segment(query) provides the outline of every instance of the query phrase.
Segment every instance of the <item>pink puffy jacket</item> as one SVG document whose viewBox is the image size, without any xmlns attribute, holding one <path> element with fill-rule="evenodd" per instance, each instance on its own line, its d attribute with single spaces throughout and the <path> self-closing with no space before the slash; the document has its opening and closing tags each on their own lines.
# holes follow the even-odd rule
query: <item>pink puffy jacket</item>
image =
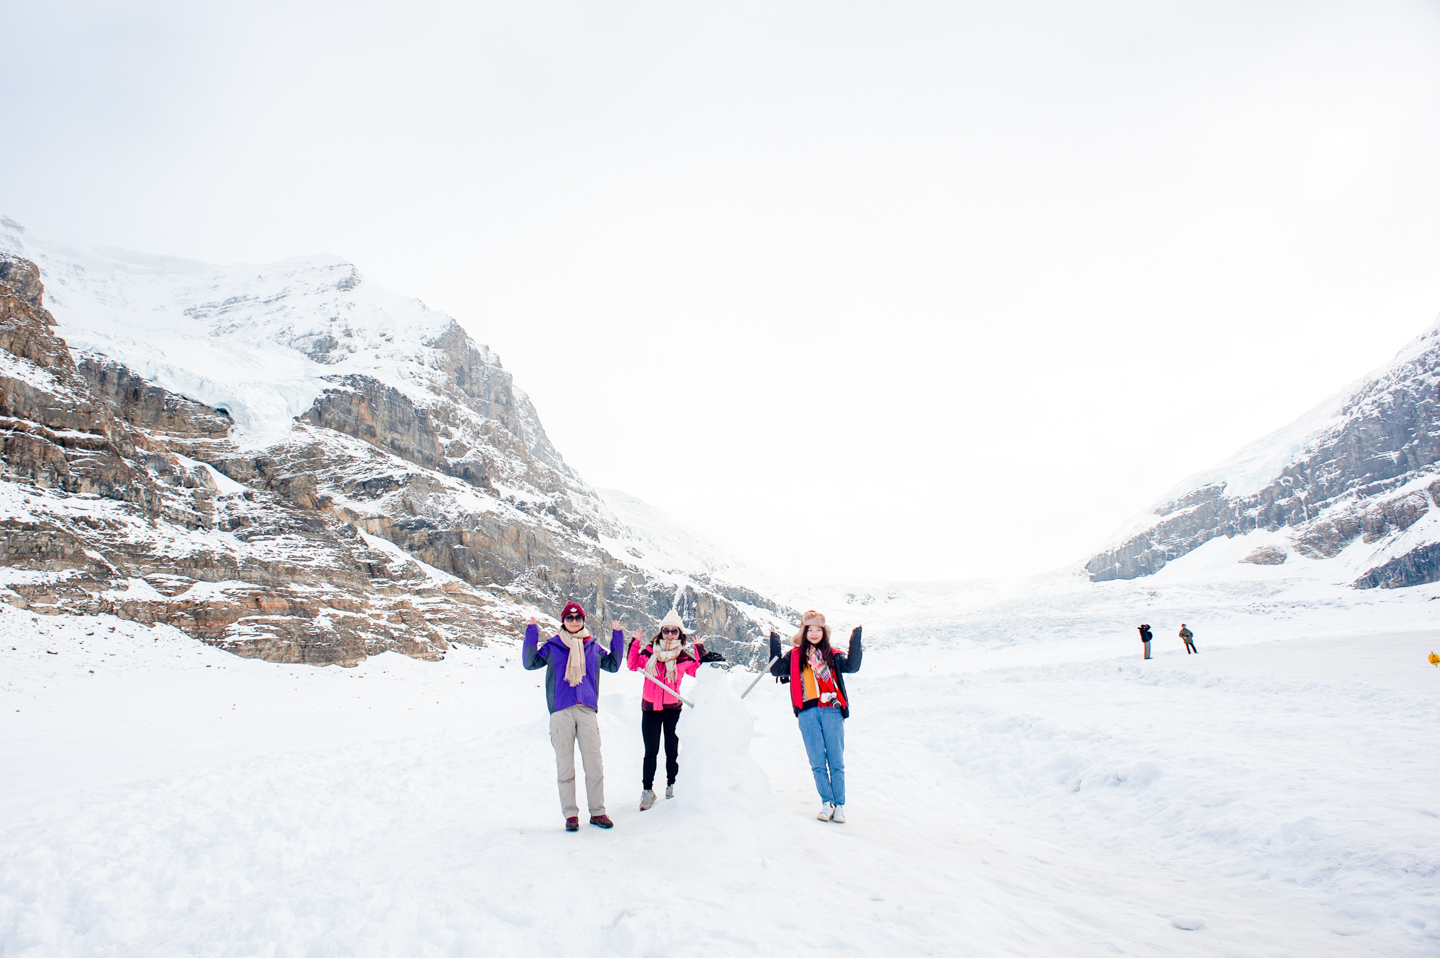
<svg viewBox="0 0 1440 958">
<path fill-rule="evenodd" d="M 677 693 L 685 675 L 695 676 L 699 665 L 698 656 L 703 654 L 703 648 L 693 646 L 680 654 L 673 664 L 676 668 L 663 669 L 657 664 L 655 679 Z M 642 710 L 659 710 L 669 706 L 677 706 L 681 704 L 679 699 L 651 682 L 642 680 Z M 628 667 L 634 671 L 644 671 L 653 653 L 653 649 L 638 640 L 632 640 L 628 654 Z M 674 682 L 668 680 L 672 673 L 676 675 Z"/>
</svg>

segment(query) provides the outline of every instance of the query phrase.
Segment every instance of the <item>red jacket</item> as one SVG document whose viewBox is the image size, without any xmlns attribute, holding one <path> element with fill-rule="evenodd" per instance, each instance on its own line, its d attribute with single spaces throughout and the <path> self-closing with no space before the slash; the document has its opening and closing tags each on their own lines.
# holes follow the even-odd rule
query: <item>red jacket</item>
<svg viewBox="0 0 1440 958">
<path fill-rule="evenodd" d="M 803 683 L 800 677 L 801 657 L 796 655 L 794 646 L 782 656 L 779 637 L 773 630 L 770 634 L 771 657 L 776 659 L 769 670 L 780 682 L 790 684 L 792 704 L 795 714 L 818 705 L 818 700 L 802 701 Z M 845 688 L 843 674 L 858 672 L 862 661 L 861 627 L 857 627 L 851 632 L 848 654 L 834 650 L 833 659 L 836 685 L 840 693 L 842 718 L 849 718 L 849 699 Z"/>
</svg>

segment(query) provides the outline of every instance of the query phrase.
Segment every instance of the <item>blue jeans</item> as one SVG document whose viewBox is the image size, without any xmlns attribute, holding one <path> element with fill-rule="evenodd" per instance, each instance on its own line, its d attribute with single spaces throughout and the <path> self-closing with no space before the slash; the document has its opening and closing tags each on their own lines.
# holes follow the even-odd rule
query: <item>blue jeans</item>
<svg viewBox="0 0 1440 958">
<path fill-rule="evenodd" d="M 812 769 L 816 786 L 822 802 L 845 805 L 844 746 L 843 719 L 839 709 L 828 707 L 814 707 L 801 712 L 798 718 L 801 734 Z"/>
</svg>

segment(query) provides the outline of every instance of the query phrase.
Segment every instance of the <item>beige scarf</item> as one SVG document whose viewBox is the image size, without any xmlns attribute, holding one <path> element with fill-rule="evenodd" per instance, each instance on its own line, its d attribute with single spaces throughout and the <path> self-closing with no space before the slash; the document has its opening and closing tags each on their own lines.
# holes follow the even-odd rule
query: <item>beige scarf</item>
<svg viewBox="0 0 1440 958">
<path fill-rule="evenodd" d="M 584 647 L 584 640 L 591 637 L 588 627 L 584 627 L 577 633 L 570 633 L 563 625 L 558 636 L 566 646 L 568 650 L 567 662 L 564 679 L 572 688 L 577 686 L 583 681 L 587 671 Z"/>
<path fill-rule="evenodd" d="M 677 639 L 661 639 L 656 647 L 652 646 L 653 653 L 645 668 L 646 673 L 652 677 L 656 677 L 657 669 L 656 665 L 657 661 L 664 664 L 669 675 L 667 680 L 662 673 L 661 678 L 673 687 L 678 688 L 680 679 L 678 667 L 673 664 L 682 651 L 682 640 Z"/>
</svg>

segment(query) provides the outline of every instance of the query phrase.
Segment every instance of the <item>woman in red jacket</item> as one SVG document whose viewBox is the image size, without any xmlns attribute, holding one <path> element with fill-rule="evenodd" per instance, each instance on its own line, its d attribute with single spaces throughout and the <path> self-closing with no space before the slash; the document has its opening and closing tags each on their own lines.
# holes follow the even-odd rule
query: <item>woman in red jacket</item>
<svg viewBox="0 0 1440 958">
<path fill-rule="evenodd" d="M 793 647 L 782 656 L 779 637 L 772 628 L 769 636 L 771 657 L 776 659 L 770 669 L 780 682 L 790 684 L 792 706 L 795 712 L 822 804 L 816 818 L 822 821 L 845 822 L 844 722 L 850 712 L 843 674 L 858 672 L 862 661 L 861 627 L 856 625 L 850 636 L 848 653 L 833 651 L 830 641 L 830 630 L 822 614 L 810 609 L 803 615 L 801 629 L 792 639 Z"/>
</svg>

